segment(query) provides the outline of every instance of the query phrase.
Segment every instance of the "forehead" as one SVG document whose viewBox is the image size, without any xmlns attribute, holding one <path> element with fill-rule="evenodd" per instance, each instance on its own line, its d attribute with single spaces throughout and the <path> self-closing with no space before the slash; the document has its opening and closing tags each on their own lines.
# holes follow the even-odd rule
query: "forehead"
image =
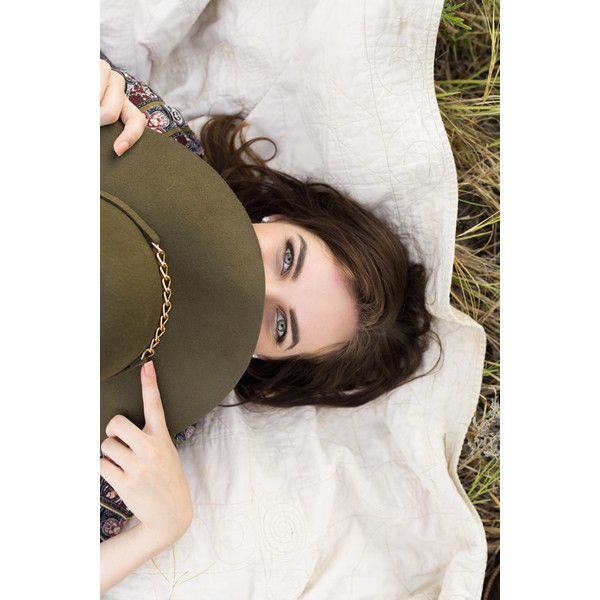
<svg viewBox="0 0 600 600">
<path fill-rule="evenodd" d="M 301 352 L 314 353 L 332 344 L 344 343 L 354 334 L 357 322 L 357 309 L 355 300 L 342 266 L 322 239 L 304 228 L 293 225 L 295 235 L 300 234 L 306 240 L 307 248 L 302 274 L 298 279 L 297 289 L 292 303 L 297 315 L 301 341 L 299 345 Z"/>
</svg>

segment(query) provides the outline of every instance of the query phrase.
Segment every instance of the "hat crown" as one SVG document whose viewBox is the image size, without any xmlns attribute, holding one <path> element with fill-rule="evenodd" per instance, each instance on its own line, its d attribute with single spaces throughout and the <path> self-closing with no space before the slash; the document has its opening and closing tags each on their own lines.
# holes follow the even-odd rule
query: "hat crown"
<svg viewBox="0 0 600 600">
<path fill-rule="evenodd" d="M 127 349 L 107 372 L 119 373 L 101 381 L 100 433 L 103 438 L 106 425 L 115 414 L 122 414 L 140 427 L 144 425 L 143 403 L 138 369 L 126 366 L 138 364 L 142 354 L 150 345 L 163 318 L 162 261 L 160 272 L 158 265 L 163 253 L 153 256 L 149 223 L 160 233 L 160 247 L 165 251 L 173 294 L 166 330 L 153 358 L 159 382 L 167 426 L 173 436 L 195 422 L 219 404 L 240 380 L 251 360 L 262 327 L 265 295 L 265 274 L 260 244 L 245 208 L 224 179 L 205 162 L 173 139 L 147 128 L 136 144 L 121 157 L 115 156 L 113 144 L 124 128 L 120 123 L 100 128 L 101 189 L 105 192 L 104 199 L 111 195 L 120 201 L 129 232 L 122 237 L 136 238 L 135 251 L 142 255 L 135 260 L 129 246 L 113 253 L 113 269 L 108 271 L 105 251 L 102 256 L 106 280 L 119 272 L 125 300 L 112 300 L 113 310 L 120 311 L 117 319 L 107 314 L 105 290 L 102 301 L 103 321 L 120 320 L 128 325 L 146 320 L 145 325 L 135 335 L 123 332 L 123 325 L 110 327 L 115 337 L 109 344 L 103 339 L 105 361 L 112 360 L 110 346 L 121 343 Z M 102 230 L 112 228 L 105 219 Z M 141 278 L 147 290 L 135 280 Z M 106 237 L 103 245 L 113 245 Z M 135 311 L 136 317 L 130 318 L 129 311 Z"/>
<path fill-rule="evenodd" d="M 149 345 L 160 319 L 162 304 L 162 287 L 159 269 L 150 243 L 159 241 L 158 236 L 133 209 L 120 199 L 105 192 L 101 193 L 101 382 L 121 372 L 138 359 Z"/>
</svg>

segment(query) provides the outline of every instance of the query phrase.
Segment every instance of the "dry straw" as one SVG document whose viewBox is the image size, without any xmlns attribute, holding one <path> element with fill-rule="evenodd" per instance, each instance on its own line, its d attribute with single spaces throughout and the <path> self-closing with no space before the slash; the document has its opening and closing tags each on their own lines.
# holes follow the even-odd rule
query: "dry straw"
<svg viewBox="0 0 600 600">
<path fill-rule="evenodd" d="M 452 304 L 472 317 L 485 328 L 488 340 L 480 398 L 475 415 L 469 429 L 459 464 L 459 475 L 464 487 L 479 513 L 484 525 L 489 549 L 487 579 L 491 577 L 499 562 L 500 538 L 500 476 L 499 431 L 500 416 L 499 309 L 500 287 L 499 256 L 500 196 L 499 183 L 500 131 L 499 0 L 469 0 L 459 3 L 445 0 L 437 42 L 435 68 L 436 95 L 444 124 L 452 147 L 458 174 L 459 200 L 455 255 L 451 300 Z"/>
</svg>

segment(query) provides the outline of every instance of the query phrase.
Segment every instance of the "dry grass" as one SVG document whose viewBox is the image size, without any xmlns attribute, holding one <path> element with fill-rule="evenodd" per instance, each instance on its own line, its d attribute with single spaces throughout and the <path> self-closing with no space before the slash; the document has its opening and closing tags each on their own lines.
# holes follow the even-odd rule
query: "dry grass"
<svg viewBox="0 0 600 600">
<path fill-rule="evenodd" d="M 437 41 L 435 68 L 436 93 L 443 121 L 451 143 L 458 174 L 459 200 L 455 258 L 451 299 L 452 304 L 472 317 L 484 327 L 487 335 L 487 351 L 479 403 L 468 433 L 459 464 L 459 477 L 482 518 L 488 541 L 488 576 L 499 561 L 500 539 L 500 478 L 499 445 L 500 391 L 499 368 L 499 294 L 500 284 L 499 261 L 499 134 L 500 130 L 499 73 L 499 0 L 466 0 L 462 3 L 446 0 Z"/>
</svg>

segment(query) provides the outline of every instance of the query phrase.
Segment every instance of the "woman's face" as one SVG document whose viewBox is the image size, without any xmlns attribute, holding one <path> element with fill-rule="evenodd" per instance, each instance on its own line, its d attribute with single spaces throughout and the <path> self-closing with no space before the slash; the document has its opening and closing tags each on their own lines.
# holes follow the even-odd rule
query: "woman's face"
<svg viewBox="0 0 600 600">
<path fill-rule="evenodd" d="M 356 330 L 358 315 L 356 304 L 346 283 L 344 273 L 329 249 L 320 238 L 308 230 L 285 221 L 283 215 L 270 215 L 270 222 L 253 224 L 260 245 L 265 274 L 265 301 L 262 324 L 255 352 L 261 358 L 268 360 L 285 359 L 301 354 L 323 354 L 331 344 L 341 344 L 349 340 Z"/>
</svg>

